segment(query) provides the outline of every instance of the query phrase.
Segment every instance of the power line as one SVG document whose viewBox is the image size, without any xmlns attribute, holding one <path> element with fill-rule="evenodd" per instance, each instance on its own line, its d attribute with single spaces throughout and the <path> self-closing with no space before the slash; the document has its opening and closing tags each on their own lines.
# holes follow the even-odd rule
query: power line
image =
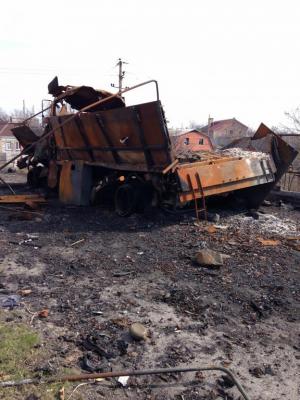
<svg viewBox="0 0 300 400">
<path fill-rule="evenodd" d="M 47 69 L 30 69 L 20 68 L 0 67 L 0 74 L 5 74 L 32 75 L 45 75 L 54 74 L 58 72 L 61 73 L 65 74 L 67 73 L 71 75 L 80 75 L 85 71 L 98 71 L 98 69 L 94 68 L 86 68 L 78 70 L 74 69 L 67 68 L 63 69 L 59 68 Z M 105 72 L 106 73 L 101 73 L 101 76 L 114 76 L 114 74 Z"/>
</svg>

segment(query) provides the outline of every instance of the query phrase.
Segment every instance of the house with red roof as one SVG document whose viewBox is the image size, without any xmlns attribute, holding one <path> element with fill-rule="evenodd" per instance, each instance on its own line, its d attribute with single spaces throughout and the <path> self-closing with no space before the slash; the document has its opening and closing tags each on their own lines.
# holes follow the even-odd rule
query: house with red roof
<svg viewBox="0 0 300 400">
<path fill-rule="evenodd" d="M 211 140 L 208 135 L 196 129 L 193 129 L 188 131 L 183 132 L 175 136 L 171 136 L 171 140 L 176 151 L 181 150 L 188 150 L 193 152 L 206 151 L 213 151 L 213 145 Z"/>
<path fill-rule="evenodd" d="M 209 124 L 202 128 L 201 127 L 201 131 L 207 134 L 210 138 L 216 145 L 221 147 L 225 146 L 238 139 L 251 136 L 251 130 L 247 126 L 236 119 L 235 118 L 215 121 L 211 117 L 209 120 Z"/>
</svg>

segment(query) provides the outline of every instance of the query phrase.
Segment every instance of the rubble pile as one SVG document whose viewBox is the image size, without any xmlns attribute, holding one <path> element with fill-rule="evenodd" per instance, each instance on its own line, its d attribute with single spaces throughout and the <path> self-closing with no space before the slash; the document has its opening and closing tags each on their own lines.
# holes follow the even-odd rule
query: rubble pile
<svg viewBox="0 0 300 400">
<path fill-rule="evenodd" d="M 250 158 L 252 159 L 265 160 L 269 161 L 271 158 L 270 154 L 258 151 L 250 150 L 246 150 L 237 147 L 225 149 L 217 149 L 213 152 L 203 151 L 193 151 L 189 149 L 174 147 L 173 149 L 176 159 L 177 157 L 180 163 L 188 162 L 203 161 L 216 159 L 224 157 Z"/>
<path fill-rule="evenodd" d="M 203 152 L 199 152 L 188 150 L 190 149 L 179 148 L 174 146 L 173 151 L 175 156 L 181 163 L 188 162 L 200 161 L 204 158 L 204 154 Z"/>
<path fill-rule="evenodd" d="M 270 234 L 277 234 L 281 236 L 289 236 L 294 234 L 298 232 L 299 228 L 299 222 L 286 218 L 283 219 L 271 214 L 265 214 L 259 213 L 259 218 L 255 219 L 250 216 L 245 215 L 243 216 L 237 215 L 232 218 L 232 222 L 237 221 L 242 224 L 246 228 L 251 228 L 253 231 Z"/>
<path fill-rule="evenodd" d="M 270 160 L 270 154 L 265 153 L 257 151 L 249 151 L 236 147 L 234 148 L 230 148 L 223 150 L 218 150 L 218 154 L 225 156 L 236 157 L 253 158 L 261 160 Z"/>
</svg>

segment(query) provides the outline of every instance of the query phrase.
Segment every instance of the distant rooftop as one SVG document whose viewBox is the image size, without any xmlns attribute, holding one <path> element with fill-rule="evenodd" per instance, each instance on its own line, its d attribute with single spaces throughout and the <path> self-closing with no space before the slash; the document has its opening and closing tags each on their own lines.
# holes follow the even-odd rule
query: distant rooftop
<svg viewBox="0 0 300 400">
<path fill-rule="evenodd" d="M 16 124 L 8 122 L 6 122 L 2 120 L 0 120 L 0 137 L 7 136 L 14 136 L 11 130 L 13 128 L 14 128 Z"/>
<path fill-rule="evenodd" d="M 221 127 L 229 122 L 235 121 L 241 125 L 248 129 L 248 127 L 244 124 L 239 121 L 235 118 L 230 118 L 232 119 L 226 119 L 222 120 L 212 121 L 210 125 L 207 125 L 201 128 L 201 131 L 206 132 L 208 131 L 208 128 L 214 128 L 216 127 L 221 128 Z"/>
</svg>

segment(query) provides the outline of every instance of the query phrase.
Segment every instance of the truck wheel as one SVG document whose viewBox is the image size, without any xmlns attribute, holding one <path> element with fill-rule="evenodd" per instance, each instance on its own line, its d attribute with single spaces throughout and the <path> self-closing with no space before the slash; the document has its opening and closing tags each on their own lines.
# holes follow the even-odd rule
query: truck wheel
<svg viewBox="0 0 300 400">
<path fill-rule="evenodd" d="M 115 210 L 118 215 L 124 217 L 130 216 L 133 212 L 135 212 L 137 204 L 137 193 L 136 189 L 133 185 L 129 184 L 124 184 L 120 186 L 116 189 L 114 201 L 115 199 Z"/>
</svg>

